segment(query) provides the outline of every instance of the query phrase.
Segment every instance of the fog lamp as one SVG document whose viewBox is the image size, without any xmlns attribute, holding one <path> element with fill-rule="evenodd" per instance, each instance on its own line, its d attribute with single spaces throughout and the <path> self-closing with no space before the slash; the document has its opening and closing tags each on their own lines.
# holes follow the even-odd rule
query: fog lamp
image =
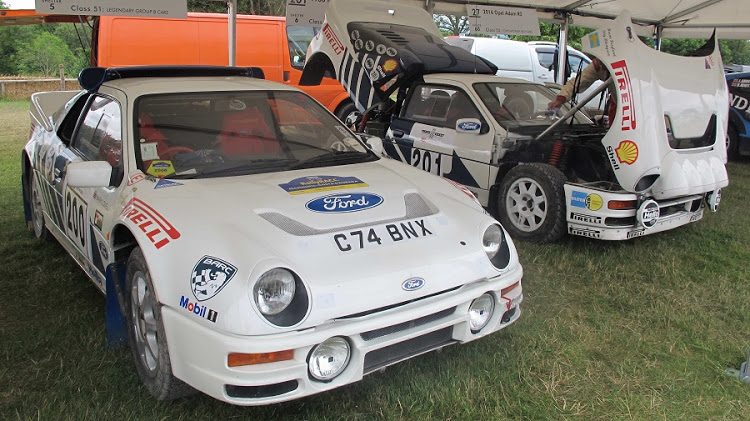
<svg viewBox="0 0 750 421">
<path fill-rule="evenodd" d="M 493 315 L 495 304 L 495 299 L 491 294 L 486 293 L 481 296 L 472 302 L 469 308 L 470 326 L 472 333 L 476 333 L 485 327 Z"/>
<path fill-rule="evenodd" d="M 308 365 L 309 373 L 314 379 L 322 381 L 328 381 L 332 380 L 340 374 L 347 366 L 350 359 L 351 350 L 348 341 L 341 337 L 333 337 L 326 340 L 313 348 L 309 356 Z"/>
</svg>

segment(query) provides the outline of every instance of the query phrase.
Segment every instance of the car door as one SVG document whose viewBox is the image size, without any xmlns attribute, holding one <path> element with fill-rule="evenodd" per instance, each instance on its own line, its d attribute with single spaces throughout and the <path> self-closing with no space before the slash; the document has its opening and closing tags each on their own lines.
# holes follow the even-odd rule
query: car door
<svg viewBox="0 0 750 421">
<path fill-rule="evenodd" d="M 489 189 L 489 167 L 492 138 L 489 127 L 467 92 L 455 86 L 425 83 L 412 87 L 399 117 L 394 118 L 386 135 L 384 146 L 390 156 L 430 173 L 445 177 L 474 189 Z M 481 132 L 468 133 L 456 131 L 457 121 L 463 118 L 478 118 L 482 124 Z"/>
</svg>

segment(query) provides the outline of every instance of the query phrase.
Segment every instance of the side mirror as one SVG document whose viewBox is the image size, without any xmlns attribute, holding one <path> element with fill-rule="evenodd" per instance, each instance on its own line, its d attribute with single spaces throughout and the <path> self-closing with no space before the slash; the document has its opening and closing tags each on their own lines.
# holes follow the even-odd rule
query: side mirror
<svg viewBox="0 0 750 421">
<path fill-rule="evenodd" d="M 384 149 L 382 140 L 380 137 L 363 134 L 357 134 L 366 144 L 370 150 L 379 156 L 387 156 Z"/>
<path fill-rule="evenodd" d="M 83 161 L 81 162 L 73 162 L 67 165 L 67 184 L 72 187 L 89 188 L 107 187 L 110 186 L 113 170 L 111 165 L 105 161 Z"/>
<path fill-rule="evenodd" d="M 482 124 L 480 120 L 475 118 L 463 118 L 456 121 L 456 132 L 460 133 L 479 134 L 482 128 Z"/>
</svg>

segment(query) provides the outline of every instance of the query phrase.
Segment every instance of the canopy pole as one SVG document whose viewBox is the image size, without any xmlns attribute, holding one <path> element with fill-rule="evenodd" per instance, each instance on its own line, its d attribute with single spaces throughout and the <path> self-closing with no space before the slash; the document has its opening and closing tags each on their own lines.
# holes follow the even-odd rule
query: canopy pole
<svg viewBox="0 0 750 421">
<path fill-rule="evenodd" d="M 229 49 L 228 53 L 229 57 L 229 66 L 236 67 L 236 29 L 237 7 L 237 0 L 227 0 L 228 12 L 228 43 Z"/>
<path fill-rule="evenodd" d="M 562 21 L 560 25 L 558 44 L 557 77 L 556 84 L 564 85 L 566 81 L 566 72 L 565 72 L 567 61 L 567 43 L 570 15 L 567 13 L 562 13 Z"/>
<path fill-rule="evenodd" d="M 656 50 L 661 51 L 663 26 L 660 24 L 655 27 L 654 40 L 654 47 Z"/>
</svg>

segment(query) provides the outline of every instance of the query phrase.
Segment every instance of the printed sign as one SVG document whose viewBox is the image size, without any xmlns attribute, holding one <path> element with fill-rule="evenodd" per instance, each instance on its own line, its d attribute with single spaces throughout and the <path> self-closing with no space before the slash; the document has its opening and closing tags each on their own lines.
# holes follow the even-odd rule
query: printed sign
<svg viewBox="0 0 750 421">
<path fill-rule="evenodd" d="M 286 26 L 322 26 L 325 16 L 325 11 L 328 6 L 328 0 L 287 0 L 286 15 Z"/>
<path fill-rule="evenodd" d="M 171 18 L 176 19 L 187 19 L 187 2 L 183 0 L 129 0 L 125 3 L 121 0 L 35 0 L 35 9 L 37 13 L 69 15 L 82 15 L 97 16 L 104 15 Z"/>
<path fill-rule="evenodd" d="M 195 266 L 192 272 L 191 281 L 191 288 L 195 297 L 199 301 L 203 301 L 214 297 L 223 287 L 227 285 L 237 272 L 237 268 L 228 262 L 218 258 L 206 255 L 201 258 Z"/>
<path fill-rule="evenodd" d="M 352 188 L 367 187 L 369 185 L 355 177 L 319 176 L 308 176 L 295 179 L 287 183 L 281 184 L 278 186 L 293 195 Z"/>
<path fill-rule="evenodd" d="M 490 35 L 498 34 L 515 35 L 540 35 L 540 26 L 536 9 L 467 4 L 467 13 L 472 33 Z"/>
</svg>

